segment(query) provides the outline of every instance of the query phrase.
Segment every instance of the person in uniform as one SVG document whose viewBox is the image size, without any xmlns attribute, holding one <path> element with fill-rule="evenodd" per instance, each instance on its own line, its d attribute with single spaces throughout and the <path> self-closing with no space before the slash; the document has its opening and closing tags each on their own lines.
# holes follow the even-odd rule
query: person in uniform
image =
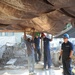
<svg viewBox="0 0 75 75">
<path fill-rule="evenodd" d="M 43 35 L 44 47 L 44 68 L 45 70 L 47 65 L 48 65 L 48 69 L 52 68 L 51 67 L 51 61 L 50 48 L 50 41 L 52 41 L 52 37 L 51 39 L 48 33 L 46 37 L 46 34 L 41 34 Z"/>
<path fill-rule="evenodd" d="M 69 35 L 68 34 L 64 34 L 63 38 L 64 42 L 62 43 L 61 50 L 59 58 L 59 61 L 62 55 L 63 70 L 63 74 L 66 75 L 72 75 L 71 68 L 71 61 L 73 53 L 73 44 L 67 39 L 69 39 Z"/>
<path fill-rule="evenodd" d="M 37 63 L 41 60 L 41 56 L 40 45 L 40 41 L 41 37 L 40 39 L 39 35 L 36 35 L 34 39 L 35 51 L 35 62 Z M 37 56 L 37 54 L 38 54 L 38 55 Z"/>
</svg>

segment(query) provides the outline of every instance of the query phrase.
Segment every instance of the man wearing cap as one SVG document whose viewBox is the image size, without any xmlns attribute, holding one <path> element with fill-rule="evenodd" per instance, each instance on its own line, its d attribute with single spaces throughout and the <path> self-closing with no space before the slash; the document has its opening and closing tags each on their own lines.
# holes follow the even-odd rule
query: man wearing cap
<svg viewBox="0 0 75 75">
<path fill-rule="evenodd" d="M 41 60 L 41 56 L 40 45 L 40 39 L 39 34 L 36 34 L 34 39 L 35 49 L 35 62 L 37 63 Z M 38 54 L 38 55 L 37 56 L 37 54 Z"/>
<path fill-rule="evenodd" d="M 64 34 L 63 38 L 64 42 L 62 43 L 61 50 L 59 58 L 59 61 L 62 55 L 63 70 L 63 74 L 66 75 L 72 75 L 71 68 L 71 60 L 73 53 L 73 44 L 67 39 L 69 39 L 69 35 L 68 34 Z"/>
</svg>

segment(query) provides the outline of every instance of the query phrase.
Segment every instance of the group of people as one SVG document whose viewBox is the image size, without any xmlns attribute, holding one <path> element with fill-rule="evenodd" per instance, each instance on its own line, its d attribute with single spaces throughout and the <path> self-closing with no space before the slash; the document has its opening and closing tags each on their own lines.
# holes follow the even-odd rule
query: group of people
<svg viewBox="0 0 75 75">
<path fill-rule="evenodd" d="M 44 68 L 45 70 L 47 65 L 48 65 L 48 69 L 52 68 L 51 67 L 52 62 L 51 62 L 50 47 L 50 40 L 51 42 L 53 38 L 49 38 L 51 37 L 47 34 L 46 36 L 43 32 L 41 35 L 41 36 L 40 38 L 37 34 L 34 39 L 35 40 L 31 40 L 29 37 L 26 41 L 27 48 L 28 58 L 29 72 L 31 74 L 35 73 L 34 72 L 34 67 L 35 61 L 37 64 L 40 60 L 41 62 L 41 56 L 40 43 L 40 39 L 43 39 L 44 49 Z M 72 43 L 68 41 L 69 37 L 69 35 L 68 34 L 64 34 L 63 38 L 64 40 L 64 41 L 61 47 L 61 52 L 60 53 L 59 60 L 60 60 L 62 56 L 63 70 L 63 74 L 66 75 L 71 75 L 72 74 L 71 71 L 71 65 L 70 67 L 71 63 L 71 59 L 73 54 L 73 47 Z"/>
<path fill-rule="evenodd" d="M 32 40 L 29 38 L 27 38 L 26 43 L 28 56 L 28 61 L 29 69 L 29 73 L 33 73 L 34 71 L 34 60 L 37 64 L 40 60 L 41 62 L 41 54 L 40 43 L 40 39 L 43 39 L 44 43 L 44 69 L 46 69 L 46 65 L 48 64 L 48 69 L 50 69 L 51 65 L 51 60 L 50 51 L 50 47 L 49 42 L 53 40 L 49 38 L 48 39 L 49 35 L 47 35 L 43 33 L 42 33 L 40 38 L 38 34 L 36 34 L 34 40 Z"/>
</svg>

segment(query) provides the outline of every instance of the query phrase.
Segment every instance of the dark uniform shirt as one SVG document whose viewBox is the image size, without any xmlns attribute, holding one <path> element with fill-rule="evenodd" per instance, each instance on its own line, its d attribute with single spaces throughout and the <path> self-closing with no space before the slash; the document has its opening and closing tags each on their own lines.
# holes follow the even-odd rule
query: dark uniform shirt
<svg viewBox="0 0 75 75">
<path fill-rule="evenodd" d="M 71 50 L 73 50 L 73 44 L 72 43 L 68 41 L 67 43 L 63 43 L 61 48 L 63 51 L 62 58 L 66 59 L 69 58 Z"/>
<path fill-rule="evenodd" d="M 38 50 L 40 47 L 40 37 L 36 38 L 35 36 L 34 40 L 35 46 Z"/>
<path fill-rule="evenodd" d="M 44 50 L 50 50 L 50 38 L 49 40 L 46 36 L 43 40 L 44 40 Z"/>
</svg>

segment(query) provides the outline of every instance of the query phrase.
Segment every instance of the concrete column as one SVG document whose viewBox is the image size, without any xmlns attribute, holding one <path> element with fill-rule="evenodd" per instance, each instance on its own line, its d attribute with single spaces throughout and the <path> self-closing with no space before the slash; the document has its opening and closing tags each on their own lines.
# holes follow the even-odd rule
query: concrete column
<svg viewBox="0 0 75 75">
<path fill-rule="evenodd" d="M 24 31 L 24 41 L 26 38 L 26 31 Z"/>
<path fill-rule="evenodd" d="M 32 40 L 34 40 L 35 30 L 33 27 L 32 31 L 33 29 L 32 36 Z"/>
<path fill-rule="evenodd" d="M 43 59 L 44 55 L 43 57 L 44 53 L 43 55 L 44 50 L 43 45 L 43 38 L 41 38 L 41 56 L 42 54 L 41 60 L 43 60 Z"/>
</svg>

